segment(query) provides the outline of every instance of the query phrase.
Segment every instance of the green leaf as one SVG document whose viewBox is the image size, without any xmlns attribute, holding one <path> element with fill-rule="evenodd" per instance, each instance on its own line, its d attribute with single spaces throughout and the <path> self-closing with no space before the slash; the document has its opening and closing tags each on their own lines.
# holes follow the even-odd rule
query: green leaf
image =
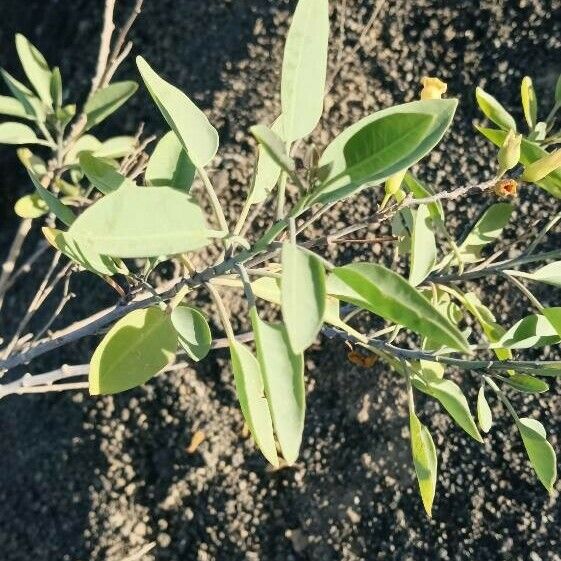
<svg viewBox="0 0 561 561">
<path fill-rule="evenodd" d="M 488 433 L 492 426 L 492 413 L 489 405 L 485 396 L 484 389 L 482 385 L 478 393 L 477 404 L 477 412 L 478 422 L 480 427 L 483 432 Z"/>
<path fill-rule="evenodd" d="M 527 166 L 539 160 L 548 155 L 548 152 L 535 143 L 522 138 L 521 149 L 520 163 Z M 561 170 L 557 170 L 552 172 L 539 181 L 534 183 L 548 192 L 553 196 L 557 198 L 561 198 Z M 479 127 L 476 127 L 478 131 L 495 145 L 501 146 L 507 133 L 505 131 Z"/>
<path fill-rule="evenodd" d="M 194 165 L 189 158 L 177 136 L 172 130 L 161 138 L 157 144 L 149 160 L 145 173 L 145 180 L 147 185 L 154 186 L 166 186 L 189 191 L 193 182 L 196 170 Z"/>
<path fill-rule="evenodd" d="M 29 42 L 27 38 L 20 34 L 16 34 L 16 49 L 23 68 L 26 75 L 42 102 L 49 106 L 52 106 L 51 87 L 51 71 L 44 57 L 34 45 Z"/>
<path fill-rule="evenodd" d="M 487 118 L 506 131 L 513 130 L 516 132 L 517 129 L 515 120 L 501 104 L 494 97 L 487 93 L 482 88 L 478 87 L 476 89 L 476 100 L 481 110 Z"/>
<path fill-rule="evenodd" d="M 425 510 L 429 516 L 432 516 L 432 508 L 436 489 L 437 469 L 437 463 L 436 449 L 432 438 L 427 428 L 420 422 L 415 413 L 410 412 L 410 428 L 412 455 L 422 500 Z"/>
<path fill-rule="evenodd" d="M 285 242 L 282 248 L 281 304 L 283 317 L 292 349 L 295 353 L 301 353 L 312 344 L 320 330 L 324 319 L 326 295 L 325 286 L 325 272 L 321 260 L 316 256 L 303 250 L 291 243 Z"/>
<path fill-rule="evenodd" d="M 414 222 L 411 240 L 411 261 L 409 277 L 409 281 L 412 286 L 416 286 L 422 283 L 427 277 L 433 269 L 436 262 L 437 252 L 435 237 L 430 216 L 430 211 L 427 205 L 420 205 L 414 215 Z"/>
<path fill-rule="evenodd" d="M 354 304 L 388 320 L 403 326 L 440 344 L 464 351 L 468 351 L 468 343 L 459 329 L 433 307 L 427 299 L 398 274 L 378 264 L 362 263 L 356 263 L 342 267 L 336 268 L 328 278 L 327 291 L 338 298 Z"/>
<path fill-rule="evenodd" d="M 264 387 L 262 375 L 258 361 L 246 346 L 234 340 L 230 340 L 230 351 L 236 390 L 244 418 L 258 447 L 269 462 L 275 467 L 279 465 L 274 437 L 272 419 L 268 404 L 264 394 Z"/>
<path fill-rule="evenodd" d="M 70 147 L 64 158 L 64 163 L 68 165 L 78 164 L 80 154 L 83 152 L 90 152 L 95 153 L 102 148 L 102 143 L 97 138 L 89 134 L 87 134 L 80 137 L 73 146 Z"/>
<path fill-rule="evenodd" d="M 553 486 L 557 477 L 556 458 L 554 450 L 546 438 L 546 431 L 542 424 L 537 420 L 523 417 L 518 419 L 516 424 L 521 436 L 531 464 L 538 478 L 549 493 L 553 493 Z"/>
<path fill-rule="evenodd" d="M 557 261 L 546 265 L 531 273 L 507 270 L 508 274 L 524 278 L 530 280 L 547 284 L 558 287 L 561 287 L 561 261 Z"/>
<path fill-rule="evenodd" d="M 514 372 L 508 377 L 504 377 L 504 382 L 508 385 L 517 390 L 526 393 L 543 393 L 549 389 L 549 385 L 545 382 L 528 374 Z"/>
<path fill-rule="evenodd" d="M 90 129 L 98 124 L 113 113 L 127 101 L 138 89 L 138 85 L 132 81 L 124 81 L 122 82 L 116 82 L 109 85 L 96 91 L 86 103 L 84 108 L 87 118 L 86 130 Z"/>
<path fill-rule="evenodd" d="M 124 186 L 99 200 L 83 212 L 78 218 L 70 230 L 77 241 L 88 240 L 98 253 L 115 257 L 153 257 L 182 253 L 204 247 L 209 243 L 208 237 L 217 233 L 207 230 L 201 209 L 188 195 L 175 189 L 164 187 L 132 187 Z"/>
<path fill-rule="evenodd" d="M 32 194 L 30 195 L 26 195 L 18 199 L 15 204 L 14 209 L 15 213 L 22 218 L 27 218 L 32 219 L 40 217 L 44 215 L 49 211 L 48 207 L 41 197 L 37 194 Z"/>
<path fill-rule="evenodd" d="M 94 352 L 90 363 L 89 386 L 91 395 L 102 395 L 119 393 L 143 384 L 171 363 L 174 359 L 177 346 L 177 336 L 169 315 L 155 306 L 149 308 L 132 311 L 113 325 Z"/>
<path fill-rule="evenodd" d="M 309 201 L 327 203 L 339 200 L 354 193 L 364 186 L 378 185 L 391 176 L 413 165 L 430 152 L 440 140 L 449 126 L 457 105 L 457 100 L 440 100 L 418 101 L 388 108 L 368 116 L 348 128 L 331 142 L 322 155 L 319 162 L 320 167 L 328 170 L 325 180 L 312 194 Z"/>
<path fill-rule="evenodd" d="M 6 115 L 19 118 L 27 119 L 31 119 L 34 117 L 27 113 L 24 106 L 19 100 L 14 97 L 0 95 L 0 114 Z"/>
<path fill-rule="evenodd" d="M 264 201 L 268 195 L 274 188 L 280 178 L 281 168 L 273 158 L 269 154 L 262 144 L 259 144 L 255 176 L 251 190 L 248 196 L 252 204 L 258 204 Z M 282 114 L 274 122 L 271 127 L 272 132 L 281 138 L 283 137 L 282 128 Z"/>
<path fill-rule="evenodd" d="M 286 143 L 274 132 L 269 128 L 264 125 L 256 125 L 251 127 L 250 131 L 264 150 L 277 166 L 289 173 L 293 172 L 295 168 L 294 162 L 291 157 L 287 154 Z"/>
<path fill-rule="evenodd" d="M 0 124 L 0 144 L 28 144 L 40 142 L 32 128 L 24 124 L 17 122 L 5 122 Z"/>
<path fill-rule="evenodd" d="M 287 463 L 291 465 L 297 460 L 304 426 L 305 410 L 304 361 L 303 353 L 294 353 L 289 343 L 287 331 L 283 324 L 269 324 L 260 319 L 255 309 L 251 309 L 252 324 L 255 335 L 257 354 L 263 376 L 265 390 L 277 439 L 283 456 Z"/>
<path fill-rule="evenodd" d="M 171 315 L 171 319 L 174 327 L 177 332 L 180 345 L 181 345 L 191 359 L 197 362 L 205 358 L 211 348 L 212 338 L 211 331 L 205 316 L 197 309 L 181 305 L 174 309 Z"/>
<path fill-rule="evenodd" d="M 139 71 L 149 92 L 168 124 L 177 136 L 190 159 L 196 167 L 204 167 L 213 159 L 217 152 L 219 139 L 217 131 L 209 122 L 205 115 L 183 92 L 160 77 L 140 55 L 136 60 Z"/>
<path fill-rule="evenodd" d="M 285 141 L 290 142 L 308 135 L 314 129 L 322 115 L 326 76 L 329 32 L 329 11 L 328 0 L 299 0 L 293 18 L 288 34 L 284 51 L 281 86 L 281 100 L 284 125 Z"/>
<path fill-rule="evenodd" d="M 63 99 L 62 80 L 60 70 L 57 66 L 52 71 L 49 85 L 51 97 L 56 108 L 61 108 Z"/>
<path fill-rule="evenodd" d="M 82 152 L 79 157 L 79 163 L 84 173 L 93 186 L 106 195 L 123 187 L 132 188 L 136 187 L 135 183 L 120 173 L 109 163 L 99 158 L 94 156 L 89 152 Z"/>
<path fill-rule="evenodd" d="M 525 118 L 530 129 L 534 128 L 537 122 L 537 100 L 535 90 L 531 78 L 526 76 L 522 79 L 521 88 L 521 101 Z"/>
<path fill-rule="evenodd" d="M 117 265 L 112 258 L 100 255 L 88 242 L 83 240 L 77 241 L 69 232 L 65 232 L 52 228 L 45 227 L 41 229 L 48 242 L 56 249 L 62 253 L 75 263 L 84 269 L 96 274 L 111 276 L 117 273 L 128 273 L 126 267 Z"/>
<path fill-rule="evenodd" d="M 456 383 L 450 380 L 441 378 L 435 378 L 424 376 L 421 383 L 415 385 L 419 390 L 433 397 L 439 401 L 458 425 L 469 435 L 478 442 L 483 442 L 482 438 L 478 430 L 466 398 L 461 389 Z"/>
<path fill-rule="evenodd" d="M 544 315 L 547 319 L 557 334 L 561 337 L 561 307 L 552 307 L 548 308 L 544 308 L 542 311 Z"/>
<path fill-rule="evenodd" d="M 496 346 L 514 349 L 533 348 L 537 348 L 556 343 L 560 341 L 560 337 L 544 315 L 534 314 L 526 317 L 519 321 L 506 332 Z"/>
<path fill-rule="evenodd" d="M 118 159 L 128 155 L 135 149 L 136 139 L 132 136 L 117 136 L 104 141 L 98 148 L 93 151 L 95 156 L 98 158 Z"/>
<path fill-rule="evenodd" d="M 46 115 L 45 107 L 39 98 L 38 98 L 23 84 L 17 80 L 6 71 L 1 69 L 2 76 L 12 94 L 23 106 L 30 119 L 36 119 L 42 122 L 45 121 Z"/>
<path fill-rule="evenodd" d="M 433 190 L 418 180 L 414 175 L 409 172 L 407 172 L 404 177 L 404 182 L 407 188 L 416 199 L 424 198 L 433 196 L 435 194 Z M 439 220 L 444 221 L 445 216 L 441 201 L 437 200 L 428 204 L 430 215 L 433 220 Z"/>
</svg>

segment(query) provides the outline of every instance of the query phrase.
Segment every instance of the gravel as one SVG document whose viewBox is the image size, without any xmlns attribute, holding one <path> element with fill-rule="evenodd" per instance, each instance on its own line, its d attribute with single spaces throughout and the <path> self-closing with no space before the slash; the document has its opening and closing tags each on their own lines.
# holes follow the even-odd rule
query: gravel
<svg viewBox="0 0 561 561">
<path fill-rule="evenodd" d="M 368 371 L 348 363 L 344 344 L 322 341 L 307 354 L 308 413 L 300 461 L 293 469 L 270 470 L 245 434 L 226 353 L 220 350 L 193 368 L 158 377 L 144 387 L 118 396 L 94 399 L 82 393 L 8 398 L 0 402 L 0 557 L 8 561 L 121 561 L 154 540 L 156 546 L 142 560 L 251 561 L 465 560 L 470 559 L 561 561 L 559 484 L 550 498 L 532 473 L 514 428 L 500 405 L 492 403 L 497 423 L 483 446 L 468 439 L 433 400 L 418 398 L 419 413 L 432 432 L 439 452 L 440 471 L 433 518 L 427 519 L 419 499 L 410 458 L 404 388 L 399 379 L 381 364 Z M 378 108 L 417 98 L 421 76 L 438 75 L 461 101 L 454 127 L 443 146 L 418 168 L 419 174 L 443 189 L 488 177 L 490 150 L 473 132 L 473 121 L 479 117 L 473 101 L 474 87 L 481 84 L 517 114 L 520 77 L 532 74 L 541 99 L 550 100 L 559 67 L 561 39 L 560 1 L 527 0 L 490 1 L 398 0 L 386 3 L 363 47 L 340 72 L 326 104 L 325 119 L 313 139 L 320 147 L 351 122 Z M 254 148 L 247 127 L 276 117 L 282 45 L 294 2 L 247 0 L 212 2 L 149 0 L 133 34 L 135 53 L 142 53 L 158 70 L 186 90 L 208 113 L 220 132 L 222 147 L 213 175 L 231 216 L 236 216 L 250 171 L 245 161 Z M 85 92 L 95 59 L 102 2 L 46 0 L 25 3 L 3 0 L 2 64 L 14 70 L 13 33 L 23 30 L 60 68 L 74 96 Z M 556 449 L 560 451 L 561 401 L 558 382 L 552 380 L 550 392 L 540 397 L 513 395 L 519 413 L 540 416 Z M 18 194 L 28 189 L 11 150 L 0 152 L 4 180 L 1 245 L 4 253 L 16 224 L 10 210 Z M 162 131 L 162 121 L 142 91 L 103 130 L 132 132 L 141 119 L 150 131 Z M 558 205 L 542 193 L 522 192 L 515 214 L 519 227 L 505 230 L 506 242 L 528 231 L 528 222 L 558 211 Z M 80 295 L 61 320 L 82 316 L 112 301 L 111 293 L 84 274 L 74 288 Z M 502 322 L 511 323 L 525 312 L 524 303 L 491 278 L 479 282 Z M 370 216 L 376 204 L 369 191 L 359 194 L 354 205 L 340 205 L 322 219 L 320 226 L 328 229 Z M 344 58 L 351 51 L 373 8 L 373 1 L 347 1 Z M 446 208 L 458 233 L 490 203 L 474 197 Z M 86 360 L 95 341 L 89 340 L 41 361 L 34 369 Z M 338 246 L 337 260 L 387 258 L 383 247 Z M 7 303 L 2 319 L 4 331 L 21 313 L 21 301 L 36 289 L 24 283 Z M 340 1 L 334 11 L 332 67 L 338 57 Z M 473 405 L 479 385 L 476 376 L 465 375 L 461 383 Z M 197 430 L 205 434 L 195 451 L 186 451 Z M 537 293 L 552 304 L 559 294 L 550 290 Z M 238 297 L 230 302 L 236 316 L 244 309 Z M 122 77 L 135 74 L 131 62 L 122 69 Z M 266 225 L 266 212 L 256 223 Z"/>
</svg>

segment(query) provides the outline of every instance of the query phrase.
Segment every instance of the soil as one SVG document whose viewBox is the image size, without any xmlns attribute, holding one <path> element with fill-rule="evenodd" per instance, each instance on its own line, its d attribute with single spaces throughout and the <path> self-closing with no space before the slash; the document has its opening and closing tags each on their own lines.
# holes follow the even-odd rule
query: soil
<svg viewBox="0 0 561 561">
<path fill-rule="evenodd" d="M 347 362 L 344 345 L 323 339 L 307 353 L 307 421 L 300 461 L 295 468 L 271 471 L 244 433 L 226 353 L 219 350 L 198 366 L 156 378 L 143 387 L 118 396 L 93 399 L 84 393 L 15 397 L 0 401 L 0 559 L 8 561 L 121 561 L 154 540 L 156 545 L 143 561 L 245 561 L 472 560 L 561 560 L 559 490 L 548 496 L 534 477 L 508 415 L 493 401 L 496 424 L 482 446 L 469 439 L 432 400 L 419 399 L 418 410 L 434 436 L 439 455 L 440 469 L 433 519 L 427 519 L 419 499 L 410 458 L 404 387 L 388 368 L 361 369 Z M 493 1 L 397 0 L 386 3 L 363 46 L 340 72 L 326 103 L 325 117 L 313 140 L 321 147 L 348 124 L 376 109 L 417 98 L 421 76 L 438 75 L 461 102 L 454 126 L 440 149 L 418 167 L 419 174 L 443 189 L 488 177 L 491 150 L 473 133 L 473 121 L 480 118 L 474 104 L 474 87 L 479 84 L 500 98 L 519 117 L 519 82 L 525 74 L 533 75 L 540 98 L 549 103 L 558 73 L 561 42 L 561 3 L 557 0 L 517 0 Z M 250 170 L 247 161 L 253 150 L 247 127 L 276 117 L 283 41 L 294 2 L 255 0 L 194 1 L 148 0 L 133 33 L 134 53 L 142 53 L 164 75 L 183 88 L 205 109 L 221 135 L 221 150 L 212 173 L 230 217 L 237 213 Z M 20 30 L 42 49 L 51 63 L 59 63 L 69 95 L 84 95 L 95 61 L 103 2 L 49 0 L 22 2 L 2 1 L 1 64 L 17 72 L 12 36 Z M 557 451 L 561 450 L 561 387 L 552 379 L 550 392 L 541 396 L 512 395 L 519 412 L 541 418 Z M 4 255 L 16 225 L 11 208 L 18 194 L 29 190 L 11 149 L 0 152 L 3 188 L 1 249 Z M 162 132 L 162 120 L 142 90 L 129 106 L 105 124 L 100 135 L 134 131 L 141 119 L 149 132 Z M 559 211 L 557 202 L 537 191 L 524 191 L 517 202 L 515 227 L 505 230 L 505 243 L 528 231 L 528 224 Z M 72 287 L 80 296 L 62 316 L 61 324 L 112 302 L 112 294 L 84 273 Z M 524 302 L 493 279 L 484 279 L 478 284 L 500 319 L 509 325 L 525 313 Z M 375 197 L 368 191 L 322 218 L 320 226 L 327 229 L 368 217 L 375 207 Z M 370 0 L 347 0 L 343 56 L 350 54 L 374 6 Z M 62 363 L 86 362 L 96 340 L 90 339 L 31 365 L 34 372 Z M 474 198 L 446 205 L 451 225 L 459 233 L 490 201 Z M 385 258 L 384 248 L 348 245 L 329 250 L 340 262 Z M 20 284 L 3 311 L 4 334 L 36 288 L 32 282 Z M 333 3 L 331 69 L 337 61 L 342 1 Z M 480 383 L 474 374 L 460 380 L 472 404 Z M 196 430 L 206 437 L 193 453 L 186 450 Z M 548 289 L 537 294 L 552 304 L 560 294 Z M 136 75 L 131 62 L 121 70 L 121 78 Z M 234 312 L 243 309 L 238 299 L 231 300 Z M 551 236 L 550 247 L 558 246 L 559 235 Z"/>
</svg>

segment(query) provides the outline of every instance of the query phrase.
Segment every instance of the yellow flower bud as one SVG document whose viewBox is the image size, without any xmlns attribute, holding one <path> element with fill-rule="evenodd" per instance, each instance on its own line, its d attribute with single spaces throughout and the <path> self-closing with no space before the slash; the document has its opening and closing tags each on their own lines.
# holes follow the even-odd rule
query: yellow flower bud
<svg viewBox="0 0 561 561">
<path fill-rule="evenodd" d="M 522 176 L 522 180 L 529 182 L 538 182 L 551 173 L 561 167 L 561 149 L 549 154 L 534 162 L 526 167 Z"/>
<path fill-rule="evenodd" d="M 382 210 L 386 205 L 392 196 L 396 195 L 399 191 L 407 170 L 406 169 L 391 176 L 386 180 L 385 185 L 385 195 L 380 206 Z"/>
<path fill-rule="evenodd" d="M 442 95 L 447 91 L 447 84 L 443 82 L 439 79 L 435 77 L 424 77 L 421 81 L 423 88 L 420 95 L 421 100 L 441 99 Z"/>
<path fill-rule="evenodd" d="M 514 130 L 511 129 L 506 136 L 501 147 L 500 148 L 498 154 L 499 172 L 502 173 L 515 167 L 520 159 L 520 150 L 522 138 L 522 134 L 516 134 Z"/>
</svg>

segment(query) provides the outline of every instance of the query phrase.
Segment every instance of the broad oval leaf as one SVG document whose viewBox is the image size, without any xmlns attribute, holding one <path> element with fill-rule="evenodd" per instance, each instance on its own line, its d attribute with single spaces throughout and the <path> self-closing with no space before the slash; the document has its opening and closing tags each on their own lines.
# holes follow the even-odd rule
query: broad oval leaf
<svg viewBox="0 0 561 561">
<path fill-rule="evenodd" d="M 25 108 L 21 102 L 14 97 L 0 95 L 0 114 L 19 118 L 28 119 L 32 119 L 32 115 L 30 115 L 26 112 Z"/>
<path fill-rule="evenodd" d="M 322 115 L 326 76 L 329 32 L 329 9 L 328 0 L 299 0 L 293 18 L 287 37 L 283 59 L 281 89 L 281 102 L 284 119 L 285 141 L 291 142 L 307 135 L 314 129 Z"/>
<path fill-rule="evenodd" d="M 177 332 L 179 342 L 190 358 L 195 361 L 200 361 L 207 355 L 211 347 L 212 339 L 211 331 L 205 316 L 198 310 L 191 307 L 180 305 L 175 308 L 170 316 L 174 327 Z"/>
<path fill-rule="evenodd" d="M 180 191 L 165 187 L 130 187 L 124 186 L 99 200 L 87 209 L 77 218 L 70 231 L 77 241 L 87 240 L 99 254 L 117 257 L 154 257 L 182 253 L 206 246 L 209 242 L 208 237 L 218 233 L 207 230 L 202 211 L 192 198 Z"/>
<path fill-rule="evenodd" d="M 282 250 L 281 307 L 283 316 L 292 350 L 296 353 L 301 353 L 312 344 L 320 330 L 324 319 L 326 297 L 325 282 L 325 271 L 321 260 L 316 256 L 303 250 L 294 244 L 284 242 Z"/>
<path fill-rule="evenodd" d="M 514 372 L 509 376 L 504 378 L 504 382 L 511 387 L 519 391 L 526 393 L 543 393 L 549 389 L 549 385 L 545 382 L 531 375 L 523 373 Z M 537 373 L 539 373 L 538 369 Z"/>
<path fill-rule="evenodd" d="M 482 385 L 478 393 L 477 404 L 477 412 L 478 422 L 480 427 L 483 432 L 488 433 L 492 426 L 492 413 L 489 405 L 485 396 L 484 388 Z"/>
<path fill-rule="evenodd" d="M 347 197 L 366 185 L 371 186 L 379 184 L 389 177 L 411 166 L 428 154 L 441 139 L 450 124 L 457 106 L 457 100 L 438 100 L 418 101 L 388 108 L 366 117 L 349 127 L 331 142 L 320 158 L 319 167 L 328 170 L 324 181 L 312 194 L 310 202 L 328 203 Z"/>
<path fill-rule="evenodd" d="M 537 348 L 556 343 L 560 341 L 560 337 L 547 318 L 540 314 L 532 314 L 519 321 L 509 329 L 505 333 L 495 346 L 513 349 L 533 348 Z"/>
<path fill-rule="evenodd" d="M 429 517 L 432 516 L 432 508 L 435 494 L 436 486 L 438 464 L 435 445 L 428 429 L 420 422 L 415 413 L 410 412 L 410 430 L 412 454 L 416 473 L 423 505 Z"/>
<path fill-rule="evenodd" d="M 106 195 L 123 187 L 136 187 L 135 183 L 117 171 L 114 166 L 104 160 L 92 155 L 90 152 L 82 152 L 79 157 L 80 166 L 86 176 L 93 186 Z"/>
<path fill-rule="evenodd" d="M 254 307 L 251 311 L 251 319 L 254 332 L 257 354 L 263 376 L 265 391 L 269 406 L 275 431 L 283 457 L 290 466 L 297 460 L 302 437 L 305 414 L 304 359 L 302 353 L 293 353 L 288 338 L 287 330 L 283 324 L 270 324 L 260 319 Z"/>
<path fill-rule="evenodd" d="M 31 144 L 38 143 L 39 140 L 32 128 L 22 123 L 16 122 L 6 122 L 0 124 L 0 144 L 14 144 L 18 145 L 23 144 Z"/>
<path fill-rule="evenodd" d="M 38 98 L 23 84 L 17 80 L 6 71 L 4 69 L 0 69 L 3 78 L 14 97 L 20 101 L 30 119 L 36 119 L 41 122 L 45 121 L 46 115 L 45 107 L 42 101 Z"/>
<path fill-rule="evenodd" d="M 145 173 L 145 180 L 147 185 L 158 187 L 159 186 L 166 186 L 189 191 L 194 179 L 196 168 L 189 158 L 177 136 L 172 130 L 161 138 L 157 144 L 149 160 Z"/>
<path fill-rule="evenodd" d="M 378 264 L 356 263 L 337 268 L 328 278 L 327 291 L 338 298 L 354 304 L 386 319 L 403 326 L 440 344 L 464 351 L 468 351 L 468 344 L 463 334 L 452 322 L 437 311 L 427 299 L 398 274 Z"/>
<path fill-rule="evenodd" d="M 71 165 L 78 163 L 80 154 L 83 152 L 87 152 L 98 153 L 96 152 L 102 148 L 102 144 L 95 136 L 88 134 L 82 136 L 69 148 L 64 157 L 64 164 Z"/>
<path fill-rule="evenodd" d="M 229 342 L 232 366 L 237 394 L 244 418 L 258 447 L 269 462 L 275 467 L 279 465 L 275 442 L 271 415 L 267 401 L 264 395 L 264 385 L 259 362 L 247 347 L 235 340 Z"/>
<path fill-rule="evenodd" d="M 101 158 L 121 158 L 131 153 L 135 149 L 136 139 L 132 136 L 117 136 L 106 140 L 96 149 L 94 151 L 94 156 Z"/>
<path fill-rule="evenodd" d="M 83 107 L 87 117 L 86 131 L 98 124 L 113 113 L 127 101 L 138 89 L 138 85 L 132 81 L 124 81 L 122 82 L 116 82 L 109 85 L 96 91 Z"/>
<path fill-rule="evenodd" d="M 557 261 L 546 265 L 538 269 L 532 273 L 527 273 L 519 271 L 505 271 L 512 275 L 528 279 L 533 281 L 540 282 L 561 288 L 561 261 Z"/>
<path fill-rule="evenodd" d="M 436 262 L 437 252 L 435 236 L 430 215 L 430 211 L 427 205 L 419 205 L 414 215 L 414 221 L 411 239 L 411 255 L 409 281 L 412 286 L 416 286 L 422 283 L 427 277 L 433 269 Z"/>
<path fill-rule="evenodd" d="M 119 393 L 143 384 L 171 363 L 174 359 L 177 346 L 177 336 L 169 315 L 156 306 L 148 308 L 132 311 L 113 325 L 94 352 L 90 363 L 89 388 L 91 395 L 102 395 Z"/>
<path fill-rule="evenodd" d="M 487 118 L 502 128 L 506 131 L 512 130 L 516 132 L 517 129 L 515 120 L 502 105 L 492 96 L 479 87 L 476 87 L 476 100 L 481 110 Z"/>
<path fill-rule="evenodd" d="M 140 55 L 136 60 L 139 71 L 149 92 L 168 124 L 175 133 L 183 146 L 190 159 L 196 167 L 204 167 L 215 157 L 218 147 L 218 134 L 216 130 L 210 123 L 204 113 L 180 90 L 160 77 Z"/>
<path fill-rule="evenodd" d="M 52 106 L 51 85 L 51 71 L 45 59 L 38 49 L 24 36 L 18 33 L 16 36 L 16 47 L 19 58 L 25 73 L 30 82 L 42 101 L 48 106 Z"/>
<path fill-rule="evenodd" d="M 36 194 L 26 195 L 17 200 L 14 206 L 15 213 L 22 218 L 27 218 L 32 219 L 40 217 L 46 214 L 49 210 L 47 205 L 39 195 L 35 193 Z"/>
<path fill-rule="evenodd" d="M 557 334 L 561 337 L 561 307 L 553 307 L 549 308 L 544 308 L 542 311 L 544 315 L 547 319 Z"/>
<path fill-rule="evenodd" d="M 517 423 L 517 427 L 520 433 L 531 464 L 540 481 L 550 494 L 557 477 L 556 455 L 553 448 L 546 438 L 546 431 L 542 424 L 537 420 L 523 417 L 518 419 Z"/>
</svg>

